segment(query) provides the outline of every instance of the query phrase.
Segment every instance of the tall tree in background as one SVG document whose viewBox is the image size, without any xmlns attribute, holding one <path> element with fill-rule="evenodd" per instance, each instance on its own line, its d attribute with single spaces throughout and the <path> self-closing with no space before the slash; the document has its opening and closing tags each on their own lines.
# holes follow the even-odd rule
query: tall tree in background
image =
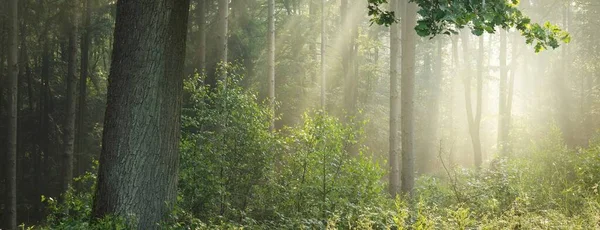
<svg viewBox="0 0 600 230">
<path fill-rule="evenodd" d="M 66 100 L 66 111 L 64 133 L 63 139 L 65 147 L 64 146 L 63 166 L 62 191 L 66 191 L 70 185 L 73 178 L 73 161 L 75 137 L 76 102 L 76 87 L 77 83 L 76 79 L 77 45 L 77 24 L 78 16 L 77 18 L 78 5 L 76 1 L 71 1 L 69 6 L 68 41 L 68 60 L 66 81 L 67 85 Z"/>
<path fill-rule="evenodd" d="M 477 77 L 475 114 L 473 113 L 473 109 L 471 93 L 471 81 L 472 77 L 470 69 L 470 65 L 471 61 L 469 53 L 469 37 L 468 33 L 464 33 L 462 37 L 463 41 L 463 49 L 464 63 L 463 67 L 465 71 L 464 83 L 465 91 L 465 98 L 468 124 L 473 148 L 474 160 L 474 165 L 478 168 L 480 168 L 482 161 L 482 154 L 480 136 L 480 128 L 482 109 L 482 100 L 483 78 L 483 62 L 484 52 L 483 48 L 484 44 L 483 36 L 479 36 L 479 48 L 477 64 Z"/>
<path fill-rule="evenodd" d="M 275 22 L 274 18 L 275 6 L 274 0 L 268 0 L 268 60 L 269 96 L 269 100 L 271 111 L 275 114 Z M 270 129 L 272 132 L 275 128 L 275 121 L 273 117 L 270 124 Z"/>
<path fill-rule="evenodd" d="M 87 134 L 87 130 L 85 126 L 85 118 L 87 110 L 87 81 L 89 73 L 89 57 L 90 39 L 91 7 L 91 0 L 83 0 L 84 11 L 82 29 L 83 31 L 81 39 L 81 59 L 80 70 L 78 106 L 77 121 L 76 147 L 77 161 L 77 173 L 82 175 L 87 167 L 88 158 L 85 152 L 84 147 Z"/>
<path fill-rule="evenodd" d="M 399 147 L 398 145 L 400 141 L 398 134 L 399 103 L 398 70 L 400 51 L 400 24 L 392 24 L 390 27 L 390 106 L 389 129 L 389 154 L 388 158 L 389 170 L 389 191 L 391 196 L 395 197 L 398 193 L 400 189 L 400 182 Z M 390 10 L 397 12 L 399 12 L 399 4 L 401 0 L 390 0 Z"/>
<path fill-rule="evenodd" d="M 226 72 L 219 72 L 219 66 L 225 67 L 228 61 L 228 30 L 229 8 L 229 0 L 218 0 L 218 4 L 217 25 L 216 24 L 217 31 L 215 52 L 217 58 L 212 60 L 208 66 L 206 83 L 212 88 L 216 87 L 217 83 L 219 79 L 223 80 L 226 76 Z"/>
<path fill-rule="evenodd" d="M 326 13 L 326 0 L 321 0 L 321 48 L 320 52 L 321 56 L 321 67 L 320 65 L 321 71 L 321 109 L 325 110 L 326 108 L 326 68 L 325 56 L 326 52 L 326 17 L 325 19 Z"/>
<path fill-rule="evenodd" d="M 179 150 L 181 105 L 183 86 L 183 70 L 186 40 L 189 0 L 159 0 L 137 1 L 119 0 L 117 4 L 116 24 L 114 37 L 113 58 L 109 78 L 106 112 L 96 192 L 93 208 L 93 217 L 100 218 L 110 214 L 136 220 L 133 227 L 139 229 L 158 229 L 157 225 L 170 211 L 176 199 Z"/>
<path fill-rule="evenodd" d="M 198 23 L 197 21 L 199 31 L 198 38 L 198 49 L 197 53 L 198 57 L 197 58 L 198 62 L 197 67 L 199 72 L 205 71 L 206 65 L 206 22 L 207 2 L 210 0 L 198 0 L 197 5 L 198 16 L 197 17 Z"/>
<path fill-rule="evenodd" d="M 415 175 L 414 166 L 415 162 L 414 143 L 414 119 L 415 69 L 416 43 L 417 35 L 415 30 L 417 14 L 417 5 L 409 0 L 405 0 L 404 15 L 402 18 L 402 35 L 401 86 L 401 118 L 402 158 L 401 189 L 403 193 L 412 195 L 414 186 Z"/>
<path fill-rule="evenodd" d="M 6 159 L 7 192 L 6 197 L 7 198 L 5 227 L 10 230 L 17 230 L 17 141 L 17 125 L 18 119 L 17 115 L 18 77 L 18 71 L 19 71 L 17 59 L 18 43 L 18 0 L 8 0 L 8 37 L 6 50 L 8 51 L 7 57 L 8 77 L 7 75 L 8 95 L 8 130 L 7 128 L 8 135 Z"/>
<path fill-rule="evenodd" d="M 229 0 L 219 0 L 218 11 L 218 42 L 217 53 L 218 61 L 224 66 L 226 66 L 228 62 L 228 31 L 229 9 Z M 223 75 L 219 76 L 223 81 L 226 76 L 226 73 L 223 73 Z"/>
<path fill-rule="evenodd" d="M 500 55 L 500 71 L 499 94 L 499 107 L 498 130 L 497 147 L 501 155 L 506 157 L 507 153 L 506 144 L 507 146 L 508 132 L 507 121 L 508 117 L 507 110 L 507 99 L 508 95 L 507 88 L 508 69 L 507 64 L 507 35 L 506 31 L 502 30 L 500 32 L 500 47 L 499 51 Z"/>
<path fill-rule="evenodd" d="M 569 60 L 570 56 L 568 45 L 567 46 L 562 47 L 562 63 L 561 70 L 555 71 L 554 78 L 554 85 L 557 97 L 555 101 L 557 103 L 556 107 L 557 119 L 558 124 L 563 134 L 563 138 L 567 145 L 571 147 L 575 145 L 574 131 L 570 116 L 571 107 L 570 102 L 572 99 L 569 90 L 568 82 L 565 80 L 570 73 L 569 63 L 572 62 Z M 563 27 L 568 31 L 570 27 L 571 7 L 571 0 L 566 0 L 563 6 Z"/>
</svg>

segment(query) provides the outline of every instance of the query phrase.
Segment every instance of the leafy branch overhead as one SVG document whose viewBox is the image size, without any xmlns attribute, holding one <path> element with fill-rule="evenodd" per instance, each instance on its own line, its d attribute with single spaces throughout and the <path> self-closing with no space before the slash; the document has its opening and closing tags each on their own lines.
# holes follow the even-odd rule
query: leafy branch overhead
<svg viewBox="0 0 600 230">
<path fill-rule="evenodd" d="M 459 30 L 466 27 L 470 29 L 473 34 L 479 36 L 486 32 L 491 34 L 495 33 L 497 28 L 501 28 L 507 30 L 511 28 L 517 29 L 526 40 L 526 44 L 534 44 L 535 51 L 538 52 L 548 49 L 549 47 L 554 49 L 560 46 L 560 42 L 569 43 L 571 38 L 568 32 L 549 22 L 542 24 L 532 23 L 530 18 L 523 14 L 517 7 L 519 0 L 410 0 L 419 6 L 418 14 L 421 16 L 415 29 L 418 35 L 424 37 L 433 37 L 440 34 L 447 34 L 445 35 L 457 34 Z M 372 23 L 388 26 L 398 20 L 394 17 L 394 13 L 381 8 L 382 4 L 387 3 L 387 0 L 368 0 L 368 8 Z"/>
</svg>

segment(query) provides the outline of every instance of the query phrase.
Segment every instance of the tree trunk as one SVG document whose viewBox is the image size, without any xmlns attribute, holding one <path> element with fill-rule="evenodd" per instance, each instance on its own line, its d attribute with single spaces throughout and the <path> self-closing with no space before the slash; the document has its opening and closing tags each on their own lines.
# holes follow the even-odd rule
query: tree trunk
<svg viewBox="0 0 600 230">
<path fill-rule="evenodd" d="M 274 0 L 268 0 L 268 45 L 268 66 L 269 98 L 270 108 L 273 113 L 273 117 L 271 119 L 270 126 L 270 130 L 274 132 L 275 126 L 275 40 L 274 7 Z"/>
<path fill-rule="evenodd" d="M 17 113 L 18 77 L 18 71 L 19 71 L 17 59 L 18 45 L 17 41 L 18 31 L 18 0 L 8 0 L 8 34 L 7 47 L 8 55 L 7 60 L 8 74 L 7 78 L 8 92 L 8 129 L 7 142 L 8 146 L 6 155 L 7 185 L 7 192 L 6 197 L 7 201 L 5 211 L 6 214 L 5 227 L 10 230 L 17 230 L 17 183 L 16 179 L 17 165 Z"/>
<path fill-rule="evenodd" d="M 482 157 L 480 137 L 480 128 L 482 96 L 483 74 L 483 36 L 479 37 L 479 55 L 477 65 L 477 82 L 476 111 L 474 116 L 473 111 L 471 93 L 471 78 L 472 78 L 470 69 L 469 40 L 469 35 L 465 33 L 463 36 L 463 44 L 464 62 L 465 78 L 464 82 L 465 92 L 465 98 L 468 124 L 473 148 L 474 160 L 474 164 L 476 168 L 480 168 L 482 161 Z"/>
<path fill-rule="evenodd" d="M 403 193 L 408 194 L 412 197 L 415 177 L 414 166 L 415 161 L 414 148 L 414 111 L 415 77 L 415 61 L 416 39 L 416 32 L 414 28 L 416 25 L 417 4 L 405 0 L 405 16 L 402 21 L 402 43 L 401 98 L 401 124 L 402 146 L 402 171 L 401 176 L 402 184 L 401 189 Z"/>
<path fill-rule="evenodd" d="M 326 75 L 326 63 L 325 59 L 326 53 L 326 17 L 325 19 L 326 13 L 326 0 L 321 0 L 321 109 L 324 110 L 326 109 L 326 84 L 327 80 Z"/>
<path fill-rule="evenodd" d="M 220 68 L 225 67 L 228 61 L 228 28 L 229 6 L 229 0 L 218 0 L 217 30 L 217 46 L 215 51 L 217 58 L 213 60 L 209 66 L 206 82 L 213 90 L 217 86 L 218 80 L 224 80 L 226 76 L 225 69 Z"/>
<path fill-rule="evenodd" d="M 66 192 L 70 185 L 73 178 L 73 159 L 75 135 L 76 103 L 76 87 L 77 83 L 76 79 L 77 45 L 77 12 L 78 8 L 76 3 L 72 2 L 70 6 L 69 24 L 68 59 L 66 83 L 67 84 L 66 101 L 66 113 L 63 142 L 65 143 L 63 159 L 63 166 L 62 191 Z"/>
<path fill-rule="evenodd" d="M 497 147 L 499 151 L 501 156 L 506 157 L 507 153 L 506 148 L 508 135 L 507 124 L 507 95 L 508 97 L 507 88 L 507 35 L 505 30 L 500 30 L 500 71 L 499 94 L 499 107 L 498 128 Z"/>
<path fill-rule="evenodd" d="M 178 152 L 180 136 L 180 121 L 183 84 L 183 76 L 189 0 L 159 0 L 135 1 L 119 0 L 117 4 L 116 24 L 114 37 L 113 58 L 109 79 L 106 112 L 97 188 L 92 214 L 96 218 L 112 215 L 133 219 L 133 228 L 142 229 L 158 229 L 157 225 L 170 211 L 174 204 L 177 190 Z"/>
<path fill-rule="evenodd" d="M 206 14 L 207 8 L 206 10 L 207 2 L 209 0 L 198 0 L 198 16 L 197 20 L 198 20 L 199 31 L 198 40 L 199 38 L 198 55 L 198 71 L 201 72 L 205 71 L 206 65 Z"/>
<path fill-rule="evenodd" d="M 83 174 L 87 170 L 90 159 L 84 149 L 85 142 L 87 135 L 87 131 L 85 123 L 85 118 L 87 110 L 87 81 L 89 73 L 89 57 L 90 35 L 91 11 L 91 0 L 84 0 L 84 16 L 82 29 L 84 29 L 81 40 L 81 60 L 79 86 L 79 95 L 77 119 L 76 149 L 77 159 L 77 171 L 79 175 Z"/>
<path fill-rule="evenodd" d="M 398 130 L 399 104 L 398 71 L 400 52 L 400 24 L 395 23 L 390 26 L 390 102 L 389 135 L 389 155 L 388 159 L 389 167 L 389 192 L 392 197 L 396 197 L 400 189 L 400 176 L 399 153 L 399 135 Z M 390 5 L 390 10 L 397 12 L 400 9 L 399 4 L 401 0 L 391 0 Z"/>
</svg>

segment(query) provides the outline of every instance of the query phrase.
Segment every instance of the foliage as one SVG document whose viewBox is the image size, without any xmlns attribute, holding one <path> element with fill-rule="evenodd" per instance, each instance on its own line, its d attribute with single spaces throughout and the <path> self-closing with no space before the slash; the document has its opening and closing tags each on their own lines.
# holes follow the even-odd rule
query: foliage
<svg viewBox="0 0 600 230">
<path fill-rule="evenodd" d="M 419 6 L 418 12 L 421 17 L 418 21 L 417 25 L 415 29 L 418 35 L 423 37 L 434 36 L 441 34 L 451 35 L 452 34 L 458 34 L 458 30 L 468 27 L 474 35 L 480 36 L 485 32 L 492 34 L 499 28 L 507 30 L 511 28 L 517 29 L 526 40 L 527 45 L 535 43 L 534 47 L 536 52 L 540 52 L 549 48 L 555 48 L 559 47 L 559 42 L 569 43 L 571 39 L 569 33 L 560 29 L 558 26 L 547 22 L 543 24 L 532 23 L 530 18 L 523 14 L 517 7 L 519 0 L 456 0 L 452 1 L 442 0 L 410 0 Z M 384 0 L 369 1 L 369 15 L 372 16 L 372 21 L 382 25 L 388 25 L 394 22 L 393 13 L 382 10 L 377 6 L 388 1 Z"/>
</svg>

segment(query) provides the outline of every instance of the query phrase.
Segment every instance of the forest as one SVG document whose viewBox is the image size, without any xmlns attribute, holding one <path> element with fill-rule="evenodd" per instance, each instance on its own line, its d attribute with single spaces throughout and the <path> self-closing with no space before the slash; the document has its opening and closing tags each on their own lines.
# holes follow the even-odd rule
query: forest
<svg viewBox="0 0 600 230">
<path fill-rule="evenodd" d="M 0 4 L 0 230 L 90 229 L 95 230 L 154 229 L 415 229 L 600 229 L 600 1 L 590 0 L 2 0 Z"/>
</svg>

